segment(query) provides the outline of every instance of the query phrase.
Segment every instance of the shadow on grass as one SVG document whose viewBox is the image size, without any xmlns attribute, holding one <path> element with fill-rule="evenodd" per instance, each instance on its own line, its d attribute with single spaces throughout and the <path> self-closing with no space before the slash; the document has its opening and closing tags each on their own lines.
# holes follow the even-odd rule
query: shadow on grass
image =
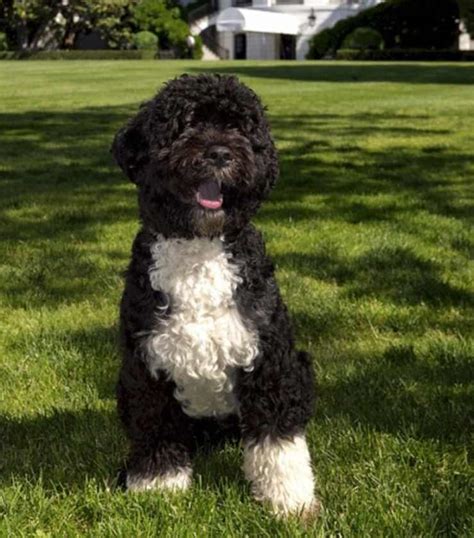
<svg viewBox="0 0 474 538">
<path fill-rule="evenodd" d="M 328 417 L 346 416 L 352 424 L 359 424 L 380 431 L 420 439 L 431 439 L 459 446 L 469 446 L 470 442 L 474 404 L 468 390 L 474 381 L 474 367 L 472 361 L 472 348 L 462 342 L 450 346 L 440 341 L 432 343 L 426 354 L 420 357 L 411 345 L 390 345 L 381 357 L 374 357 L 343 377 L 321 387 L 321 413 Z"/>
<path fill-rule="evenodd" d="M 198 72 L 232 74 L 249 77 L 316 82 L 394 82 L 400 82 L 414 84 L 474 84 L 474 71 L 470 65 L 456 65 L 428 63 L 398 63 L 392 62 L 375 64 L 362 62 L 338 63 L 331 63 L 321 62 L 302 65 L 282 62 L 277 65 L 273 64 L 248 65 L 244 62 L 235 62 L 230 66 L 225 66 L 213 68 L 190 68 L 190 72 Z"/>
<path fill-rule="evenodd" d="M 373 219 L 388 219 L 387 208 L 376 208 L 344 199 L 344 194 L 369 195 L 388 193 L 406 194 L 414 198 L 415 207 L 457 218 L 473 217 L 474 205 L 468 200 L 460 200 L 455 188 L 445 180 L 445 176 L 456 172 L 467 178 L 473 155 L 446 149 L 443 145 L 448 134 L 446 130 L 423 127 L 425 116 L 360 113 L 349 115 L 325 114 L 279 116 L 271 119 L 277 141 L 291 144 L 280 152 L 282 178 L 273 199 L 287 202 L 296 201 L 309 194 L 326 195 L 324 213 L 304 208 L 294 218 L 340 217 L 355 222 Z M 115 131 L 132 111 L 122 107 L 104 107 L 95 109 L 83 109 L 72 113 L 40 112 L 0 115 L 2 138 L 1 150 L 4 169 L 0 173 L 2 188 L 2 216 L 0 238 L 32 239 L 75 237 L 97 239 L 100 226 L 116 222 L 137 220 L 134 193 L 111 160 L 109 149 Z M 400 135 L 400 146 L 383 151 L 367 151 L 356 143 L 358 137 L 371 135 L 375 132 L 391 137 Z M 267 205 L 262 214 L 262 219 L 284 217 L 286 211 Z M 431 141 L 419 149 L 412 149 L 411 140 L 428 135 Z M 356 141 L 352 144 L 338 143 L 338 138 L 348 136 Z M 462 184 L 459 180 L 454 186 L 459 189 L 468 188 L 470 180 Z M 338 158 L 330 162 L 325 158 L 329 152 Z M 312 140 L 302 139 L 302 132 Z M 406 124 L 415 121 L 415 127 Z M 16 214 L 23 209 L 21 217 Z"/>
<path fill-rule="evenodd" d="M 370 220 L 393 220 L 397 213 L 403 214 L 404 207 L 373 207 L 363 200 L 356 202 L 350 199 L 350 195 L 363 196 L 389 195 L 406 196 L 409 210 L 423 210 L 439 215 L 472 221 L 474 217 L 474 198 L 471 191 L 471 174 L 472 154 L 445 147 L 444 142 L 449 132 L 443 129 L 415 127 L 394 127 L 393 122 L 406 121 L 396 115 L 388 116 L 374 114 L 329 116 L 317 115 L 279 116 L 271 120 L 277 141 L 286 145 L 280 152 L 282 180 L 272 199 L 278 202 L 296 202 L 309 195 L 324 195 L 324 209 L 313 210 L 307 207 L 294 212 L 295 219 L 316 218 L 336 218 L 354 222 L 362 222 Z M 398 143 L 389 149 L 368 150 L 354 143 L 350 144 L 338 142 L 341 137 L 369 137 L 377 130 Z M 263 218 L 285 218 L 292 207 L 267 207 L 263 209 Z M 417 148 L 412 146 L 416 138 L 428 136 L 429 141 Z M 301 139 L 301 132 L 312 140 Z M 334 155 L 337 159 L 328 159 L 327 155 Z M 420 120 L 414 123 L 421 126 L 424 122 Z"/>
<path fill-rule="evenodd" d="M 53 306 L 99 296 L 114 285 L 113 281 L 126 267 L 132 237 L 120 253 L 102 238 L 105 228 L 118 223 L 130 224 L 138 221 L 134 188 L 121 173 L 112 160 L 109 150 L 114 134 L 133 110 L 121 107 L 103 107 L 70 112 L 33 112 L 0 114 L 0 129 L 1 133 L 0 156 L 3 165 L 0 171 L 0 184 L 2 189 L 0 223 L 0 240 L 10 243 L 12 276 L 1 283 L 6 303 L 14 307 Z M 104 255 L 114 265 L 113 270 L 98 269 L 97 258 Z"/>
<path fill-rule="evenodd" d="M 342 294 L 351 298 L 372 297 L 398 304 L 415 305 L 423 303 L 433 306 L 456 306 L 468 308 L 474 306 L 474 293 L 454 286 L 444 281 L 442 275 L 442 268 L 435 262 L 423 259 L 411 249 L 397 246 L 372 249 L 355 259 L 349 259 L 336 252 L 326 249 L 310 254 L 293 252 L 272 257 L 278 265 L 316 279 L 337 283 L 344 288 Z"/>
<path fill-rule="evenodd" d="M 428 439 L 461 447 L 469 445 L 472 416 L 472 400 L 459 388 L 467 386 L 474 381 L 473 369 L 468 351 L 453 353 L 441 348 L 433 351 L 429 361 L 421 360 L 410 346 L 393 346 L 367 367 L 320 388 L 320 408 L 318 413 L 328 418 L 347 417 L 353 425 L 359 424 L 374 430 L 417 439 Z M 114 412 L 83 409 L 79 411 L 57 410 L 46 416 L 18 419 L 0 416 L 1 445 L 0 480 L 5 484 L 25 480 L 30 484 L 40 482 L 47 491 L 72 491 L 83 488 L 86 481 L 92 479 L 106 487 L 114 488 L 116 475 L 125 455 L 126 443 Z M 241 455 L 239 450 L 226 445 L 211 452 L 199 453 L 196 459 L 195 477 L 204 489 L 218 490 L 230 483 L 245 485 L 240 468 Z"/>
<path fill-rule="evenodd" d="M 127 442 L 115 412 L 86 409 L 78 411 L 55 410 L 46 416 L 37 416 L 30 418 L 15 419 L 0 414 L 0 422 L 2 458 L 0 462 L 0 483 L 11 484 L 19 480 L 26 480 L 29 484 L 41 482 L 43 489 L 55 491 L 62 490 L 71 491 L 83 488 L 87 480 L 94 479 L 105 488 L 116 489 L 116 477 L 126 457 Z M 195 458 L 194 470 L 195 478 L 203 488 L 215 490 L 230 482 L 244 484 L 243 475 L 241 471 L 241 454 L 236 441 L 230 441 L 199 452 Z"/>
<path fill-rule="evenodd" d="M 388 346 L 382 355 L 370 357 L 347 357 L 357 366 L 320 385 L 318 414 L 331 418 L 345 417 L 354 425 L 361 425 L 368 429 L 422 440 L 426 439 L 462 447 L 469 445 L 473 405 L 467 389 L 474 381 L 472 350 L 463 340 L 447 342 L 439 340 L 433 342 L 422 352 L 407 344 Z M 83 488 L 87 479 L 93 479 L 107 487 L 113 487 L 116 473 L 125 455 L 126 443 L 115 411 L 91 409 L 72 411 L 58 409 L 47 415 L 16 419 L 0 415 L 1 446 L 0 480 L 8 484 L 18 479 L 34 483 L 41 480 L 46 490 L 71 490 Z M 42 335 L 51 347 L 61 349 L 70 358 L 57 371 L 59 379 L 69 371 L 76 382 L 95 385 L 102 399 L 112 399 L 117 365 L 107 357 L 114 345 L 115 328 L 66 332 L 56 335 L 56 341 L 50 342 L 54 334 Z M 240 470 L 241 452 L 227 444 L 214 450 L 199 452 L 196 459 L 195 476 L 203 488 L 217 490 L 229 483 L 245 484 Z M 71 361 L 80 364 L 74 371 Z"/>
<path fill-rule="evenodd" d="M 113 250 L 109 251 L 105 246 L 100 255 L 107 259 L 107 267 L 98 263 L 98 254 L 92 255 L 80 244 L 83 239 L 75 238 L 69 243 L 50 241 L 43 247 L 33 247 L 28 252 L 20 253 L 16 258 L 17 267 L 12 268 L 13 277 L 4 280 L 0 285 L 3 295 L 3 303 L 14 308 L 54 308 L 60 305 L 71 305 L 86 300 L 94 304 L 109 303 L 111 297 L 118 304 L 120 298 L 118 289 L 121 285 L 122 275 L 127 266 L 129 253 L 126 245 L 123 252 L 119 255 Z"/>
<path fill-rule="evenodd" d="M 56 409 L 47 414 L 17 419 L 0 414 L 0 449 L 2 456 L 0 463 L 0 481 L 9 484 L 18 479 L 34 483 L 40 481 L 46 490 L 71 490 L 83 488 L 87 480 L 94 479 L 105 487 L 114 489 L 117 472 L 122 465 L 126 454 L 127 442 L 115 410 L 84 409 L 76 411 Z M 117 327 L 91 327 L 75 330 L 45 330 L 35 333 L 26 333 L 11 341 L 6 350 L 20 356 L 33 352 L 37 361 L 54 361 L 58 386 L 64 381 L 64 392 L 80 384 L 89 393 L 96 393 L 99 400 L 107 402 L 107 408 L 115 399 L 115 386 L 120 362 L 118 348 Z M 240 451 L 235 449 L 238 440 L 234 437 L 236 421 L 229 424 L 226 437 L 221 440 L 216 436 L 216 428 L 208 424 L 206 428 L 206 443 L 196 456 L 195 475 L 204 489 L 218 489 L 230 481 L 243 481 L 240 465 Z"/>
<path fill-rule="evenodd" d="M 83 109 L 72 112 L 33 112 L 0 114 L 0 128 L 1 134 L 0 157 L 3 165 L 0 171 L 0 184 L 2 188 L 1 206 L 2 210 L 0 238 L 21 240 L 40 239 L 63 239 L 73 235 L 83 238 L 97 238 L 95 226 L 132 218 L 137 212 L 133 212 L 133 202 L 128 205 L 117 203 L 129 199 L 131 192 L 123 193 L 127 180 L 121 177 L 118 168 L 114 165 L 109 151 L 114 133 L 132 111 L 122 107 L 103 107 L 94 109 Z M 15 212 L 24 211 L 18 218 Z"/>
<path fill-rule="evenodd" d="M 20 479 L 25 479 L 32 484 L 41 480 L 45 489 L 59 490 L 63 488 L 70 490 L 83 487 L 86 479 L 95 479 L 106 484 L 110 484 L 119 467 L 123 452 L 119 442 L 123 440 L 115 413 L 103 411 L 90 410 L 72 411 L 57 410 L 47 416 L 37 416 L 33 418 L 16 419 L 0 416 L 2 456 L 0 464 L 0 478 L 5 484 Z"/>
</svg>

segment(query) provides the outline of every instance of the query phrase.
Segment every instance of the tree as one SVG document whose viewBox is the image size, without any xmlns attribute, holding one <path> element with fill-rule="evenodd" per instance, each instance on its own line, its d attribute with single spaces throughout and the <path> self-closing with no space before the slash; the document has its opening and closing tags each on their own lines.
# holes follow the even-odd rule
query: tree
<svg viewBox="0 0 474 538">
<path fill-rule="evenodd" d="M 115 48 L 125 48 L 130 42 L 132 37 L 131 20 L 131 10 L 138 0 L 70 0 L 62 13 L 65 19 L 65 30 L 61 48 L 72 48 L 79 33 L 85 33 L 95 30 L 107 41 L 109 45 Z"/>
<path fill-rule="evenodd" d="M 130 1 L 126 0 L 3 0 L 1 17 L 5 20 L 4 26 L 9 38 L 18 49 L 57 48 L 69 48 L 73 47 L 78 34 L 95 29 L 107 40 L 118 43 L 131 33 L 124 21 L 130 13 L 130 4 L 137 3 L 137 0 Z"/>
<path fill-rule="evenodd" d="M 463 20 L 467 30 L 471 35 L 474 35 L 474 0 L 458 0 L 459 7 L 461 20 Z"/>
<path fill-rule="evenodd" d="M 190 32 L 188 25 L 181 17 L 181 12 L 178 6 L 169 0 L 142 0 L 133 8 L 133 15 L 135 22 L 140 29 L 150 31 L 159 37 L 159 46 L 163 49 L 174 48 L 178 49 L 179 56 L 183 55 L 187 48 L 186 40 Z"/>
<path fill-rule="evenodd" d="M 18 48 L 22 50 L 30 48 L 35 48 L 47 28 L 49 24 L 54 24 L 54 20 L 60 10 L 62 4 L 58 1 L 52 0 L 48 1 L 34 0 L 4 0 L 2 3 L 2 11 L 1 16 L 4 21 L 4 28 L 9 38 Z"/>
<path fill-rule="evenodd" d="M 160 49 L 174 48 L 181 57 L 189 51 L 185 41 L 189 35 L 189 27 L 182 17 L 181 10 L 173 0 L 3 0 L 0 4 L 0 31 L 6 31 L 10 45 L 20 50 L 44 48 L 48 49 L 65 48 L 73 48 L 79 35 L 95 30 L 114 48 L 127 48 L 132 45 L 133 34 L 140 30 L 152 32 L 158 36 Z"/>
</svg>

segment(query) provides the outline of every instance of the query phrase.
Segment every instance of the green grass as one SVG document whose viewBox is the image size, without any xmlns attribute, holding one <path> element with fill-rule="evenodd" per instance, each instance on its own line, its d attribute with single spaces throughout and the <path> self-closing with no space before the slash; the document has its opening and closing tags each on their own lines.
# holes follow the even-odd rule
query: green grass
<svg viewBox="0 0 474 538">
<path fill-rule="evenodd" d="M 353 536 L 358 537 L 473 536 L 474 304 L 473 267 L 474 67 L 460 64 L 222 63 L 53 61 L 0 63 L 0 134 L 1 223 L 0 286 L 0 536 L 133 536 L 197 537 Z M 113 478 L 127 447 L 115 415 L 114 388 L 119 362 L 116 343 L 117 311 L 123 272 L 137 225 L 135 192 L 112 163 L 108 150 L 114 132 L 163 81 L 184 71 L 206 71 L 237 72 L 266 102 L 281 158 L 281 181 L 257 219 L 278 269 L 278 279 L 295 323 L 299 345 L 313 352 L 318 377 L 320 406 L 308 433 L 324 512 L 314 526 L 305 528 L 296 521 L 278 522 L 253 502 L 240 470 L 241 452 L 233 446 L 196 461 L 194 488 L 184 496 L 169 498 L 154 494 L 128 495 L 113 491 Z"/>
</svg>

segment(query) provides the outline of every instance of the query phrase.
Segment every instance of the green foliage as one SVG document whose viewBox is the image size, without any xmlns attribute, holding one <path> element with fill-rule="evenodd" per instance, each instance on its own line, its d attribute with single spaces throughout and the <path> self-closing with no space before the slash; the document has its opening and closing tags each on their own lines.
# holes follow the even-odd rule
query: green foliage
<svg viewBox="0 0 474 538">
<path fill-rule="evenodd" d="M 194 36 L 195 41 L 195 45 L 193 49 L 192 50 L 192 58 L 196 60 L 198 60 L 202 59 L 203 53 L 203 42 L 201 36 Z"/>
<path fill-rule="evenodd" d="M 149 31 L 141 31 L 133 35 L 133 43 L 136 49 L 142 49 L 157 50 L 158 44 L 158 37 L 153 33 Z"/>
<path fill-rule="evenodd" d="M 443 2 L 434 2 L 430 0 L 390 0 L 372 8 L 362 11 L 358 15 L 340 21 L 331 29 L 325 30 L 312 38 L 307 58 L 321 58 L 327 55 L 333 55 L 342 45 L 346 37 L 358 27 L 369 27 L 380 32 L 386 48 L 448 49 L 457 47 L 459 10 L 456 0 L 443 0 Z"/>
<path fill-rule="evenodd" d="M 131 12 L 132 6 L 139 0 L 101 0 L 97 2 L 94 0 L 86 0 L 89 10 L 91 20 L 88 26 L 89 30 L 96 29 L 106 41 L 111 48 L 128 48 L 132 37 L 133 31 L 132 16 Z M 84 18 L 87 21 L 87 11 Z"/>
<path fill-rule="evenodd" d="M 189 34 L 189 27 L 182 17 L 181 9 L 171 0 L 73 0 L 64 5 L 61 1 L 25 0 L 11 0 L 0 5 L 0 19 L 4 21 L 5 30 L 12 38 L 16 49 L 24 50 L 48 48 L 53 49 L 74 48 L 78 36 L 96 30 L 111 48 L 129 48 L 136 45 L 133 35 L 139 30 L 152 32 L 158 37 L 160 49 L 174 49 L 179 57 L 190 55 L 185 41 Z M 199 47 L 192 55 L 199 57 Z"/>
<path fill-rule="evenodd" d="M 13 0 L 4 4 L 2 14 L 8 31 L 13 37 L 16 48 L 21 50 L 47 48 L 73 48 L 78 35 L 93 30 L 98 31 L 104 39 L 108 41 L 111 46 L 118 46 L 130 40 L 130 31 L 126 22 L 129 17 L 130 0 L 79 0 L 69 1 L 66 5 L 59 1 L 27 0 Z"/>
<path fill-rule="evenodd" d="M 465 24 L 467 30 L 470 34 L 474 36 L 474 0 L 458 0 L 461 18 Z"/>
<path fill-rule="evenodd" d="M 306 58 L 310 59 L 313 58 L 317 59 L 324 58 L 328 54 L 330 54 L 335 40 L 334 37 L 334 29 L 324 29 L 313 37 L 310 42 L 310 48 Z"/>
<path fill-rule="evenodd" d="M 8 49 L 8 45 L 7 36 L 5 32 L 0 32 L 0 51 L 7 51 Z"/>
<path fill-rule="evenodd" d="M 188 25 L 181 17 L 181 11 L 177 6 L 173 5 L 165 0 L 142 0 L 133 8 L 133 15 L 136 25 L 142 30 L 146 30 L 152 32 L 158 36 L 160 49 L 168 49 L 172 48 L 176 50 L 178 56 L 186 56 L 188 51 L 186 40 L 190 33 Z"/>
<path fill-rule="evenodd" d="M 342 46 L 345 49 L 368 50 L 379 50 L 383 49 L 384 43 L 383 38 L 379 32 L 369 27 L 358 27 L 344 38 Z"/>
</svg>

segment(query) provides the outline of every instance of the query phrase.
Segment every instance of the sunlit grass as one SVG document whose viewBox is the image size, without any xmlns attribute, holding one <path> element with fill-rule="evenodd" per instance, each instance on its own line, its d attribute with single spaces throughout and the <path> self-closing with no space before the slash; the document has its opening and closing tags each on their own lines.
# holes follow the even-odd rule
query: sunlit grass
<svg viewBox="0 0 474 538">
<path fill-rule="evenodd" d="M 463 64 L 201 63 L 120 61 L 34 62 L 0 62 L 0 178 L 1 182 L 0 333 L 0 536 L 349 536 L 473 536 L 473 477 L 472 462 L 474 401 L 473 284 L 474 68 Z M 134 191 L 112 162 L 108 149 L 115 130 L 167 79 L 183 72 L 205 71 L 236 72 L 261 95 L 266 104 L 281 158 L 281 180 L 256 220 L 276 264 L 279 283 L 294 320 L 299 344 L 312 352 L 318 377 L 319 407 L 308 434 L 324 510 L 318 522 L 306 528 L 294 521 L 278 522 L 253 502 L 240 470 L 240 451 L 232 446 L 196 462 L 195 485 L 185 496 L 170 498 L 153 495 L 126 495 L 113 491 L 113 478 L 127 448 L 115 414 L 114 387 L 119 361 L 116 343 L 117 309 L 131 242 L 138 225 Z"/>
</svg>

